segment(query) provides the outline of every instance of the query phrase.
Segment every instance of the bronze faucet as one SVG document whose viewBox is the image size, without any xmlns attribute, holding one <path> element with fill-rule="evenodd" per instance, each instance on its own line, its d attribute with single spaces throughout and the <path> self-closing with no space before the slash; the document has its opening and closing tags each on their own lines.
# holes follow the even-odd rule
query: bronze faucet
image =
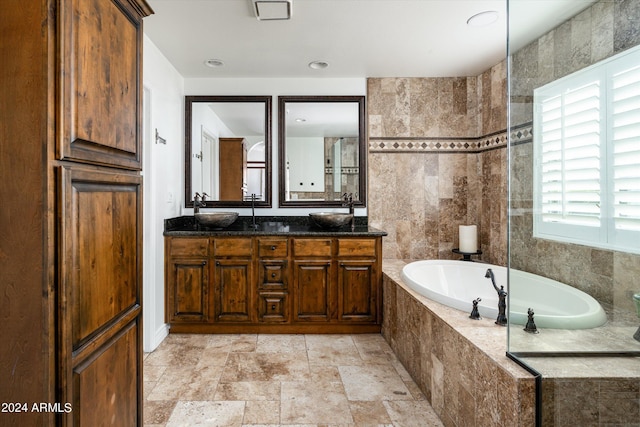
<svg viewBox="0 0 640 427">
<path fill-rule="evenodd" d="M 507 293 L 504 289 L 504 286 L 498 287 L 495 282 L 495 278 L 492 269 L 488 268 L 486 272 L 485 278 L 490 278 L 493 286 L 496 291 L 498 295 L 498 314 L 495 324 L 502 326 L 506 326 L 508 322 L 506 314 L 506 301 Z"/>
<path fill-rule="evenodd" d="M 201 196 L 197 191 L 194 196 L 194 215 L 198 213 L 199 213 L 200 206 L 201 207 L 206 207 L 205 198 L 208 197 L 207 193 L 203 193 Z"/>
<path fill-rule="evenodd" d="M 349 212 L 352 216 L 351 221 L 351 230 L 353 231 L 355 228 L 355 221 L 354 206 L 353 193 L 347 193 L 345 192 L 342 196 L 343 201 L 342 206 L 346 206 L 349 208 Z"/>
</svg>

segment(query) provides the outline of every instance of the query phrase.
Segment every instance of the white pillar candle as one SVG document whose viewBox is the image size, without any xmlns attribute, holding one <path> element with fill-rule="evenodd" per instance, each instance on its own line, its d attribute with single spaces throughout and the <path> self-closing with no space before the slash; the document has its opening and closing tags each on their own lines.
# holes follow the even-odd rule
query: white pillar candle
<svg viewBox="0 0 640 427">
<path fill-rule="evenodd" d="M 473 253 L 477 252 L 478 248 L 477 243 L 477 225 L 471 225 L 467 226 L 462 224 L 459 228 L 459 248 L 460 252 L 467 253 Z"/>
</svg>

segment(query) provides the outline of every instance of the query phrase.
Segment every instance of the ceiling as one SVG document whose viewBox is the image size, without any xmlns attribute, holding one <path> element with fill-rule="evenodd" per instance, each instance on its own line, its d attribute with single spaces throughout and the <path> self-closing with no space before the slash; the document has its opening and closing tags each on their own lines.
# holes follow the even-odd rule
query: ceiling
<svg viewBox="0 0 640 427">
<path fill-rule="evenodd" d="M 305 78 L 426 77 L 476 76 L 506 58 L 506 0 L 294 0 L 291 20 L 261 21 L 256 19 L 251 0 L 147 0 L 156 13 L 144 20 L 144 31 L 183 77 Z M 595 0 L 510 0 L 511 29 L 510 43 L 514 52 L 590 5 Z M 499 13 L 499 20 L 486 27 L 470 27 L 466 22 L 472 15 L 493 9 Z M 329 67 L 318 70 L 309 68 L 308 63 L 318 60 L 329 62 Z M 211 68 L 203 64 L 208 59 L 218 59 L 224 62 L 223 67 Z"/>
</svg>

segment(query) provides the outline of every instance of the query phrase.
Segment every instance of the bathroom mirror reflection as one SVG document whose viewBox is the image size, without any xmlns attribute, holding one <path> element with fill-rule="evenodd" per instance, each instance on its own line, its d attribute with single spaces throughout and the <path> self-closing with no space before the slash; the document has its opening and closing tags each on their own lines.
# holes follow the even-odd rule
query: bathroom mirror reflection
<svg viewBox="0 0 640 427">
<path fill-rule="evenodd" d="M 279 101 L 279 190 L 280 206 L 300 207 L 305 206 L 342 206 L 342 194 L 352 194 L 355 206 L 364 206 L 366 197 L 366 147 L 364 125 L 364 96 L 280 96 Z"/>
<path fill-rule="evenodd" d="M 206 207 L 235 207 L 251 205 L 253 197 L 255 206 L 269 207 L 271 203 L 271 164 L 270 160 L 271 146 L 271 96 L 186 96 L 185 101 L 185 207 L 192 207 L 195 193 L 206 194 L 204 201 Z"/>
</svg>

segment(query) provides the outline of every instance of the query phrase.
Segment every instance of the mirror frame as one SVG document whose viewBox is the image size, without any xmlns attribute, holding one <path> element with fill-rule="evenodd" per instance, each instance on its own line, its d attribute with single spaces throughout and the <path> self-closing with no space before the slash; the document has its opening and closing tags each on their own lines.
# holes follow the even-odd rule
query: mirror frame
<svg viewBox="0 0 640 427">
<path fill-rule="evenodd" d="M 279 163 L 278 167 L 279 171 L 279 207 L 342 207 L 342 201 L 336 200 L 314 201 L 296 200 L 286 200 L 286 195 L 284 179 L 286 175 L 286 103 L 334 103 L 345 102 L 358 104 L 358 111 L 359 121 L 358 125 L 359 133 L 358 143 L 359 157 L 358 161 L 359 169 L 359 177 L 358 181 L 359 189 L 359 198 L 353 202 L 355 207 L 365 207 L 367 190 L 366 186 L 367 180 L 367 146 L 365 114 L 365 96 L 361 95 L 348 96 L 278 96 L 278 145 Z"/>
<path fill-rule="evenodd" d="M 265 137 L 265 200 L 260 201 L 256 200 L 254 206 L 257 207 L 270 208 L 272 205 L 272 163 L 271 157 L 272 145 L 272 96 L 226 96 L 204 95 L 198 95 L 194 96 L 185 96 L 185 161 L 184 159 L 185 169 L 184 202 L 186 208 L 193 208 L 193 200 L 191 199 L 192 189 L 192 173 L 191 169 L 192 163 L 192 107 L 193 103 L 222 103 L 226 102 L 233 103 L 264 103 Z M 206 200 L 204 207 L 208 208 L 223 207 L 252 207 L 252 201 L 234 201 Z"/>
</svg>

